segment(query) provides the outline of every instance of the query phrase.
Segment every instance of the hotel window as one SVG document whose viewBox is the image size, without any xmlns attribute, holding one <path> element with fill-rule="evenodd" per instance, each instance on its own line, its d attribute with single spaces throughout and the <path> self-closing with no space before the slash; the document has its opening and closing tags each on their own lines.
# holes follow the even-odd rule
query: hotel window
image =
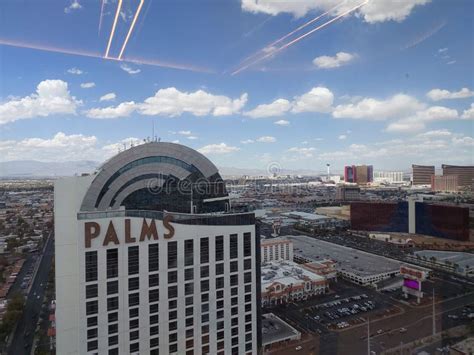
<svg viewBox="0 0 474 355">
<path fill-rule="evenodd" d="M 159 322 L 159 318 L 158 315 L 153 315 L 151 316 L 150 317 L 150 324 L 157 324 Z M 171 324 L 170 322 L 170 328 L 168 329 L 172 330 L 171 327 L 172 322 Z"/>
<path fill-rule="evenodd" d="M 252 348 L 252 343 L 246 343 L 245 346 L 245 351 L 250 351 Z"/>
<path fill-rule="evenodd" d="M 224 278 L 222 277 L 218 277 L 220 278 L 216 278 L 216 289 L 220 289 L 224 288 Z"/>
<path fill-rule="evenodd" d="M 187 327 L 189 326 L 193 326 L 194 324 L 194 318 L 190 317 L 192 318 L 186 318 L 185 322 L 185 326 Z"/>
<path fill-rule="evenodd" d="M 249 332 L 252 331 L 252 324 L 250 323 L 248 324 L 246 324 L 245 327 L 245 332 Z"/>
<path fill-rule="evenodd" d="M 238 307 L 232 307 L 231 310 L 231 315 L 237 315 L 238 313 Z"/>
<path fill-rule="evenodd" d="M 107 257 L 107 278 L 113 278 L 118 277 L 118 249 L 108 249 L 106 259 Z"/>
<path fill-rule="evenodd" d="M 250 293 L 252 290 L 251 284 L 247 284 L 246 286 L 245 284 L 245 293 Z"/>
<path fill-rule="evenodd" d="M 209 311 L 209 304 L 207 303 L 203 304 L 201 306 L 201 312 L 204 313 Z"/>
<path fill-rule="evenodd" d="M 222 261 L 224 257 L 224 243 L 223 236 L 217 236 L 215 239 L 215 260 L 218 261 Z"/>
<path fill-rule="evenodd" d="M 169 347 L 169 351 L 170 353 L 174 353 L 177 352 L 178 349 L 177 344 L 170 344 Z"/>
<path fill-rule="evenodd" d="M 251 314 L 247 314 L 246 316 L 245 314 L 245 321 L 246 323 L 251 322 L 252 319 L 252 315 Z"/>
<path fill-rule="evenodd" d="M 216 275 L 220 275 L 224 274 L 224 264 L 222 263 L 220 263 L 215 265 L 216 269 Z"/>
<path fill-rule="evenodd" d="M 252 340 L 252 335 L 253 334 L 249 333 L 245 335 L 245 341 L 248 342 Z"/>
<path fill-rule="evenodd" d="M 158 313 L 159 309 L 159 305 L 157 304 L 153 304 L 149 306 L 149 313 L 151 314 Z"/>
<path fill-rule="evenodd" d="M 170 286 L 168 289 L 168 297 L 169 299 L 174 298 L 176 298 L 178 294 L 178 291 L 177 286 Z"/>
<path fill-rule="evenodd" d="M 200 275 L 201 273 L 201 278 L 209 277 L 209 266 L 205 265 L 207 266 L 201 266 L 201 270 Z"/>
<path fill-rule="evenodd" d="M 168 268 L 176 268 L 177 266 L 177 242 L 175 241 L 171 241 L 173 242 L 168 242 Z"/>
<path fill-rule="evenodd" d="M 177 333 L 171 333 L 173 334 L 169 334 L 169 343 L 177 342 Z"/>
<path fill-rule="evenodd" d="M 238 324 L 238 317 L 234 317 L 236 318 L 232 318 L 231 321 L 231 326 L 237 326 Z"/>
<path fill-rule="evenodd" d="M 250 283 L 252 281 L 252 277 L 251 272 L 246 272 L 244 275 L 244 283 Z"/>
<path fill-rule="evenodd" d="M 98 301 L 96 300 L 94 301 L 90 301 L 86 303 L 86 315 L 98 314 Z"/>
<path fill-rule="evenodd" d="M 186 332 L 186 338 L 188 338 L 193 337 L 194 333 L 194 331 L 191 327 L 190 329 L 187 329 Z"/>
<path fill-rule="evenodd" d="M 203 346 L 202 349 L 202 354 L 208 354 L 210 350 L 209 347 L 209 345 L 205 345 L 207 346 Z"/>
<path fill-rule="evenodd" d="M 224 293 L 223 290 L 217 290 L 216 293 L 216 298 L 219 299 L 224 297 Z"/>
<path fill-rule="evenodd" d="M 220 309 L 224 308 L 224 301 L 222 300 L 220 300 L 216 302 L 216 309 Z"/>
<path fill-rule="evenodd" d="M 139 272 L 139 247 L 137 246 L 133 246 L 128 248 L 128 273 L 129 275 L 138 274 Z"/>
<path fill-rule="evenodd" d="M 98 341 L 96 340 L 92 341 L 91 341 L 87 343 L 87 351 L 90 351 L 97 350 L 98 346 Z"/>
<path fill-rule="evenodd" d="M 130 332 L 130 341 L 137 340 L 139 337 L 139 331 L 137 330 L 138 331 L 134 331 Z"/>
<path fill-rule="evenodd" d="M 117 335 L 109 337 L 108 344 L 109 342 L 109 346 L 110 346 L 118 344 L 118 336 Z"/>
<path fill-rule="evenodd" d="M 193 309 L 193 307 L 189 307 L 185 309 L 185 315 L 186 317 L 194 315 L 193 314 L 194 307 Z"/>
<path fill-rule="evenodd" d="M 131 353 L 136 352 L 140 351 L 139 350 L 139 343 L 132 343 L 134 344 L 130 344 L 130 351 Z"/>
<path fill-rule="evenodd" d="M 231 298 L 231 305 L 234 306 L 238 304 L 238 297 L 235 297 Z"/>
<path fill-rule="evenodd" d="M 153 275 L 149 275 L 149 287 L 154 287 L 159 286 L 159 275 L 157 274 L 151 274 Z"/>
<path fill-rule="evenodd" d="M 114 349 L 109 349 L 108 354 L 109 355 L 119 355 L 119 351 L 118 348 L 112 348 Z"/>
<path fill-rule="evenodd" d="M 252 304 L 250 303 L 248 304 L 246 304 L 245 307 L 245 312 L 250 312 L 252 307 Z"/>
<path fill-rule="evenodd" d="M 170 299 L 168 308 L 171 309 L 176 309 L 177 307 L 177 300 L 171 300 Z"/>
<path fill-rule="evenodd" d="M 175 283 L 177 283 L 177 278 L 178 276 L 177 271 L 169 271 L 168 274 L 168 284 Z"/>
<path fill-rule="evenodd" d="M 185 281 L 192 280 L 194 277 L 194 269 L 190 268 L 189 269 L 185 269 Z"/>
<path fill-rule="evenodd" d="M 251 256 L 251 233 L 244 233 L 244 239 L 243 243 L 244 251 L 244 257 Z"/>
<path fill-rule="evenodd" d="M 97 251 L 91 251 L 85 253 L 85 272 L 86 282 L 95 281 L 97 281 L 98 272 L 97 271 Z"/>
<path fill-rule="evenodd" d="M 238 287 L 235 287 L 231 288 L 231 296 L 234 296 L 238 294 Z"/>
<path fill-rule="evenodd" d="M 148 246 L 149 266 L 149 272 L 156 271 L 160 270 L 159 269 L 159 245 L 157 244 L 149 244 Z"/>
<path fill-rule="evenodd" d="M 139 305 L 140 298 L 139 297 L 139 293 L 132 293 L 134 294 L 129 294 L 128 298 L 129 300 L 129 307 L 131 307 Z"/>
<path fill-rule="evenodd" d="M 139 289 L 139 278 L 137 277 L 133 278 L 130 278 L 128 281 L 129 292 L 130 291 L 131 291 Z"/>
<path fill-rule="evenodd" d="M 221 330 L 224 329 L 224 321 L 218 321 L 216 327 L 217 330 Z"/>
<path fill-rule="evenodd" d="M 168 327 L 170 332 L 171 331 L 178 329 L 177 328 L 177 323 L 175 320 L 174 322 L 170 322 Z"/>
<path fill-rule="evenodd" d="M 232 346 L 234 346 L 238 344 L 238 337 L 233 337 L 235 338 L 232 338 L 231 342 Z"/>
<path fill-rule="evenodd" d="M 186 297 L 185 302 L 185 304 L 186 306 L 194 304 L 193 303 L 193 298 L 192 296 L 190 297 Z"/>
<path fill-rule="evenodd" d="M 118 297 L 107 298 L 107 311 L 117 310 L 119 305 Z"/>
<path fill-rule="evenodd" d="M 97 338 L 98 334 L 98 329 L 96 328 L 92 328 L 94 329 L 88 329 L 87 332 L 87 339 Z"/>
<path fill-rule="evenodd" d="M 189 283 L 185 284 L 185 294 L 186 296 L 190 295 L 194 293 L 194 284 L 192 283 Z"/>
<path fill-rule="evenodd" d="M 209 280 L 205 280 L 201 281 L 201 292 L 205 292 L 209 291 Z"/>
<path fill-rule="evenodd" d="M 130 320 L 129 323 L 129 327 L 130 329 L 134 329 L 139 328 L 139 319 L 133 319 L 135 320 Z"/>
<path fill-rule="evenodd" d="M 246 296 L 245 294 L 245 303 L 251 302 L 251 294 L 247 294 Z"/>
<path fill-rule="evenodd" d="M 231 261 L 230 264 L 230 270 L 231 274 L 233 272 L 237 272 L 238 270 L 238 261 Z"/>
<path fill-rule="evenodd" d="M 209 333 L 209 326 L 207 323 L 206 325 L 202 325 L 201 330 L 201 332 L 203 335 Z"/>
<path fill-rule="evenodd" d="M 117 294 L 118 292 L 118 281 L 111 281 L 107 282 L 107 295 Z"/>
<path fill-rule="evenodd" d="M 218 319 L 224 318 L 224 311 L 222 310 L 218 311 L 217 310 L 216 317 Z"/>
<path fill-rule="evenodd" d="M 230 237 L 230 258 L 233 259 L 237 258 L 238 256 L 238 235 L 236 234 L 231 234 Z"/>
<path fill-rule="evenodd" d="M 251 259 L 245 259 L 244 262 L 244 269 L 246 270 L 251 269 Z"/>
<path fill-rule="evenodd" d="M 159 334 L 159 327 L 157 326 L 154 326 L 150 327 L 150 336 Z"/>
<path fill-rule="evenodd" d="M 221 331 L 217 332 L 217 340 L 221 340 L 224 339 L 224 331 Z"/>
<path fill-rule="evenodd" d="M 200 241 L 200 263 L 208 263 L 209 261 L 209 238 L 205 237 L 207 238 L 201 238 Z"/>
<path fill-rule="evenodd" d="M 159 290 L 157 289 L 153 290 L 150 290 L 149 293 L 149 301 L 150 303 L 154 302 L 158 302 L 159 300 Z"/>
<path fill-rule="evenodd" d="M 236 286 L 238 283 L 238 275 L 236 274 L 232 275 L 230 277 L 230 285 L 232 286 Z"/>
<path fill-rule="evenodd" d="M 150 348 L 157 347 L 159 344 L 159 338 L 154 338 L 150 339 Z"/>
<path fill-rule="evenodd" d="M 129 309 L 129 318 L 135 318 L 139 316 L 139 308 L 131 308 L 133 309 Z"/>
<path fill-rule="evenodd" d="M 86 288 L 86 298 L 94 298 L 98 296 L 98 285 L 96 284 L 92 284 L 94 285 L 87 285 Z"/>
<path fill-rule="evenodd" d="M 108 321 L 109 323 L 118 321 L 118 313 L 116 312 L 112 312 L 114 313 L 109 313 L 108 316 Z"/>
<path fill-rule="evenodd" d="M 92 327 L 97 325 L 98 324 L 97 317 L 98 316 L 94 316 L 94 317 L 87 318 L 87 327 Z"/>
<path fill-rule="evenodd" d="M 194 345 L 194 340 L 192 339 L 190 339 L 186 341 L 186 349 L 189 349 L 193 347 Z M 191 350 L 189 351 L 187 351 L 186 354 L 193 354 L 195 353 Z"/>
<path fill-rule="evenodd" d="M 112 324 L 108 326 L 108 334 L 110 335 L 118 333 L 118 324 Z"/>
<path fill-rule="evenodd" d="M 193 265 L 194 261 L 193 257 L 194 255 L 193 239 L 189 240 L 185 240 L 184 248 L 185 250 L 185 266 L 189 266 Z"/>
</svg>

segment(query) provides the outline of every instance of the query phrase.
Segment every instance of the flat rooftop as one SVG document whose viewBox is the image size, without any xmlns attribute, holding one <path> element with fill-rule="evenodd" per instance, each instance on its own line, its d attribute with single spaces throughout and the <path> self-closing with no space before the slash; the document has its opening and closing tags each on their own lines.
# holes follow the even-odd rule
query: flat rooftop
<svg viewBox="0 0 474 355">
<path fill-rule="evenodd" d="M 460 267 L 464 268 L 468 265 L 472 267 L 474 264 L 474 254 L 463 252 L 438 251 L 437 251 L 426 250 L 422 251 L 415 252 L 416 255 L 425 256 L 429 259 L 434 256 L 438 261 L 444 262 L 448 261 L 454 264 L 458 264 Z"/>
<path fill-rule="evenodd" d="M 284 285 L 298 284 L 306 280 L 319 281 L 324 281 L 325 278 L 315 273 L 303 268 L 298 264 L 291 261 L 284 260 L 280 261 L 274 261 L 261 265 L 261 288 L 264 292 L 268 286 L 275 282 L 278 282 Z"/>
<path fill-rule="evenodd" d="M 325 259 L 331 259 L 336 262 L 336 269 L 339 271 L 350 271 L 359 276 L 364 277 L 387 272 L 397 271 L 402 263 L 395 260 L 354 249 L 347 247 L 305 236 L 286 236 L 290 240 L 294 242 L 294 254 L 313 260 L 318 261 Z"/>
<path fill-rule="evenodd" d="M 322 215 L 311 213 L 296 211 L 290 211 L 292 212 L 286 212 L 281 214 L 284 216 L 288 216 L 286 217 L 301 219 L 309 221 L 313 221 L 324 220 L 329 219 L 329 217 Z"/>
<path fill-rule="evenodd" d="M 295 329 L 272 313 L 269 313 L 262 315 L 262 344 L 267 345 L 271 344 L 294 337 L 299 337 L 300 333 Z"/>
</svg>

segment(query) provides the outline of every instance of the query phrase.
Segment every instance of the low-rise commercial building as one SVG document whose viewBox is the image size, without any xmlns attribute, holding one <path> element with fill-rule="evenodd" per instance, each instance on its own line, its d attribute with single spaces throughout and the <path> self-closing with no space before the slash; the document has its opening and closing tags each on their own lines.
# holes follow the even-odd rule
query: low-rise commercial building
<svg viewBox="0 0 474 355">
<path fill-rule="evenodd" d="M 293 261 L 293 243 L 289 240 L 285 238 L 273 238 L 271 239 L 266 239 L 261 241 L 261 251 L 262 263 L 268 263 L 266 262 L 285 260 L 289 261 Z"/>
<path fill-rule="evenodd" d="M 418 264 L 421 264 L 431 268 L 444 270 L 468 277 L 474 277 L 474 258 L 473 254 L 462 252 L 439 251 L 429 250 L 424 250 L 422 251 L 418 251 L 408 256 L 412 260 Z"/>
<path fill-rule="evenodd" d="M 287 302 L 305 300 L 313 296 L 323 294 L 328 290 L 328 282 L 324 277 L 313 272 L 291 261 L 281 261 L 263 264 L 261 268 L 261 294 L 262 306 L 270 306 L 287 303 Z"/>
</svg>

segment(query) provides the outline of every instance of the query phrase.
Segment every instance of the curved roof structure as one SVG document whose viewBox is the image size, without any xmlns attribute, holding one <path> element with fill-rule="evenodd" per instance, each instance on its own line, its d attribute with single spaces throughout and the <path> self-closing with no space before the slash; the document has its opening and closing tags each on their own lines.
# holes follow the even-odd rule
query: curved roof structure
<svg viewBox="0 0 474 355">
<path fill-rule="evenodd" d="M 215 165 L 202 154 L 190 148 L 177 144 L 165 142 L 152 142 L 133 147 L 115 156 L 103 164 L 90 186 L 82 202 L 81 211 L 103 211 L 111 209 L 117 209 L 123 206 L 127 209 L 150 209 L 157 210 L 164 209 L 176 212 L 189 212 L 191 204 L 199 210 L 207 212 L 226 208 L 219 198 L 227 196 L 224 184 Z M 215 199 L 209 205 L 203 200 Z"/>
</svg>

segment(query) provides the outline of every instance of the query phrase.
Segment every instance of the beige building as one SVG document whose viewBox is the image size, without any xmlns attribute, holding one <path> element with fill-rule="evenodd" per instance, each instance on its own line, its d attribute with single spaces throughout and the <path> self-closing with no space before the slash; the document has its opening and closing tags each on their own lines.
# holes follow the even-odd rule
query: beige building
<svg viewBox="0 0 474 355">
<path fill-rule="evenodd" d="M 261 240 L 261 251 L 262 263 L 285 260 L 289 261 L 293 261 L 293 243 L 289 240 L 285 238 L 272 238 L 272 239 Z"/>
<path fill-rule="evenodd" d="M 431 183 L 431 187 L 433 191 L 448 192 L 455 192 L 459 191 L 459 185 L 458 181 L 459 181 L 458 175 L 447 175 L 439 176 L 433 175 L 432 178 Z"/>
</svg>

